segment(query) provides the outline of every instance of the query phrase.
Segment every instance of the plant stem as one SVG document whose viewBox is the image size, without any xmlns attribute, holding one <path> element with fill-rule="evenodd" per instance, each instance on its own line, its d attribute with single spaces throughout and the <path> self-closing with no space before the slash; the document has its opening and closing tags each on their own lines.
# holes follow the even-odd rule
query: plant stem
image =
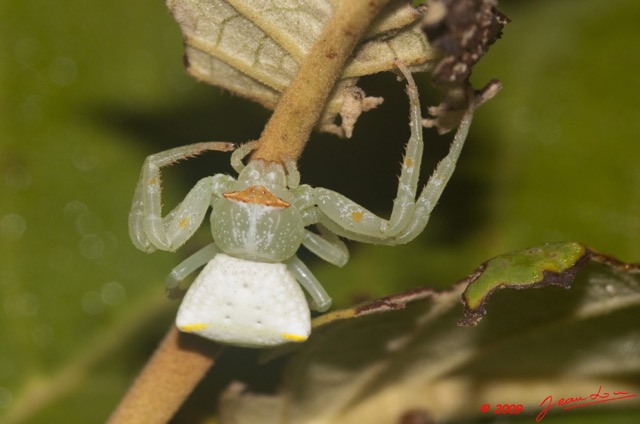
<svg viewBox="0 0 640 424">
<path fill-rule="evenodd" d="M 179 332 L 173 325 L 155 352 L 108 421 L 109 424 L 167 423 L 176 412 L 213 364 L 225 347 L 197 336 Z"/>
<path fill-rule="evenodd" d="M 258 147 L 251 158 L 274 162 L 281 162 L 287 159 L 297 161 L 305 145 L 325 106 L 326 101 L 341 73 L 344 65 L 373 19 L 390 0 L 345 0 L 340 2 L 334 14 L 323 30 L 319 38 L 303 61 L 297 74 L 283 95 L 260 137 Z"/>
</svg>

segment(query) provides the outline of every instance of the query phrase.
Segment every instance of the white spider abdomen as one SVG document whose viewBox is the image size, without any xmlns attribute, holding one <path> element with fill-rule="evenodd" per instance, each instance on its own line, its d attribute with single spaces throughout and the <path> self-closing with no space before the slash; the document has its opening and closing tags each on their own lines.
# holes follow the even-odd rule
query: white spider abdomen
<svg viewBox="0 0 640 424">
<path fill-rule="evenodd" d="M 282 263 L 264 263 L 235 258 L 224 254 L 218 254 L 208 263 L 189 289 L 184 298 L 178 312 L 176 325 L 182 331 L 196 334 L 222 343 L 248 347 L 262 347 L 273 346 L 289 342 L 300 342 L 307 339 L 311 331 L 310 313 L 306 299 L 298 282 Z"/>
</svg>

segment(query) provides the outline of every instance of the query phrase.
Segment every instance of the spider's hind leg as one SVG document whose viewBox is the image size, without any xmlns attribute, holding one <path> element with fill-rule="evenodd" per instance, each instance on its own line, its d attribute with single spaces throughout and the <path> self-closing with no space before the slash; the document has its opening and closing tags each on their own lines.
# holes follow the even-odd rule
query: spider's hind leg
<svg viewBox="0 0 640 424">
<path fill-rule="evenodd" d="M 302 244 L 310 251 L 322 259 L 334 265 L 342 267 L 346 264 L 349 258 L 349 252 L 344 242 L 335 234 L 328 229 L 323 225 L 319 223 L 315 225 L 318 228 L 319 234 L 306 230 Z"/>
<path fill-rule="evenodd" d="M 180 264 L 173 268 L 165 280 L 165 286 L 167 291 L 170 292 L 177 288 L 180 282 L 186 278 L 187 276 L 206 264 L 218 254 L 222 252 L 214 243 L 210 243 L 180 263 Z"/>
<path fill-rule="evenodd" d="M 324 312 L 330 308 L 332 300 L 323 287 L 311 272 L 301 260 L 294 255 L 286 264 L 289 271 L 294 275 L 296 279 L 309 295 L 311 299 L 311 303 L 310 308 L 320 312 Z"/>
</svg>

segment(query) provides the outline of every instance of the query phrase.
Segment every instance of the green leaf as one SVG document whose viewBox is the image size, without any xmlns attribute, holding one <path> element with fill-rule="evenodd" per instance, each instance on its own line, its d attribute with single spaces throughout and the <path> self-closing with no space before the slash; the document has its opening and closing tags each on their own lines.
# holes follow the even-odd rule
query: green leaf
<svg viewBox="0 0 640 424">
<path fill-rule="evenodd" d="M 467 317 L 470 325 L 484 315 L 484 304 L 486 299 L 494 290 L 507 287 L 519 289 L 555 285 L 563 287 L 568 287 L 576 272 L 588 257 L 588 251 L 581 245 L 577 243 L 565 242 L 567 243 L 553 243 L 509 254 L 504 254 L 485 263 L 478 271 L 463 295 L 463 301 L 467 309 Z"/>
<path fill-rule="evenodd" d="M 277 395 L 267 396 L 244 392 L 241 385 L 232 385 L 223 399 L 223 415 L 233 423 L 328 423 L 397 422 L 412 411 L 422 411 L 437 422 L 467 422 L 471 419 L 482 419 L 481 406 L 488 403 L 491 407 L 486 416 L 493 415 L 498 404 L 521 405 L 529 423 L 552 401 L 564 398 L 583 396 L 587 399 L 601 388 L 601 393 L 626 392 L 630 397 L 606 404 L 583 406 L 597 412 L 631 408 L 640 414 L 640 331 L 637 326 L 640 318 L 640 265 L 625 264 L 574 243 L 548 245 L 500 256 L 484 264 L 466 280 L 449 290 L 440 292 L 425 288 L 384 298 L 359 307 L 330 313 L 317 319 L 313 335 L 294 356 L 285 371 L 284 385 Z M 457 326 L 461 316 L 459 299 L 464 290 L 469 310 L 469 297 L 480 299 L 475 309 L 483 308 L 488 295 L 493 294 L 486 317 L 474 328 Z M 575 413 L 552 406 L 549 417 Z M 569 290 L 552 286 L 562 280 Z M 466 323 L 476 323 L 480 319 L 471 320 L 466 316 Z M 515 291 L 500 288 L 530 288 Z"/>
</svg>

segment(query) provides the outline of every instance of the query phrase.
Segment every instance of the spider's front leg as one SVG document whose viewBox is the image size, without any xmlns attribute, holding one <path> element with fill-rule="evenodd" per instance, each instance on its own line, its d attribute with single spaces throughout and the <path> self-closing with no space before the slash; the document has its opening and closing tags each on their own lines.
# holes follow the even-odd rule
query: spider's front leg
<svg viewBox="0 0 640 424">
<path fill-rule="evenodd" d="M 319 211 L 317 220 L 338 235 L 353 240 L 376 244 L 396 245 L 409 242 L 422 232 L 428 221 L 432 211 L 453 172 L 468 132 L 475 107 L 472 99 L 455 136 L 448 154 L 438 165 L 417 199 L 416 195 L 423 149 L 422 120 L 417 88 L 407 68 L 401 64 L 397 65 L 407 80 L 407 91 L 410 101 L 410 123 L 411 133 L 403 160 L 397 193 L 389 221 L 379 217 L 345 196 L 330 190 L 322 188 L 314 189 L 314 195 Z"/>
<path fill-rule="evenodd" d="M 172 149 L 149 156 L 144 162 L 136 188 L 129 217 L 129 231 L 133 244 L 141 250 L 150 253 L 157 249 L 169 251 L 173 251 L 183 244 L 190 238 L 200 225 L 211 202 L 212 195 L 222 192 L 223 188 L 232 178 L 226 175 L 220 174 L 200 180 L 177 207 L 165 217 L 161 217 L 161 178 L 160 169 L 183 159 L 188 158 L 209 150 L 230 151 L 234 148 L 233 144 L 220 142 L 204 142 Z"/>
</svg>

